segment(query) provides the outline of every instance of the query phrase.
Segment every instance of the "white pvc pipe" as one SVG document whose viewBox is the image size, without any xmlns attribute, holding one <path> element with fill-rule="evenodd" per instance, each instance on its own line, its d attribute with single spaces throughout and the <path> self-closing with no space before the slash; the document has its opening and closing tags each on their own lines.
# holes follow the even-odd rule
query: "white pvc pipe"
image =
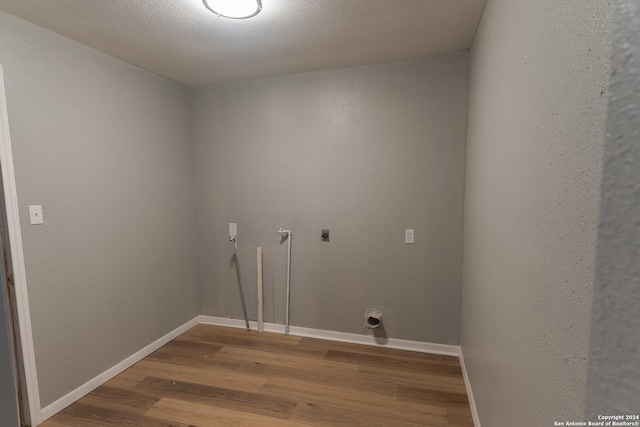
<svg viewBox="0 0 640 427">
<path fill-rule="evenodd" d="M 263 270 L 262 263 L 263 259 L 262 254 L 262 247 L 257 247 L 257 287 L 258 309 L 258 333 L 263 333 L 264 327 L 263 302 Z"/>
<path fill-rule="evenodd" d="M 289 335 L 289 328 L 290 306 L 290 286 L 291 264 L 291 243 L 292 239 L 291 236 L 292 234 L 289 230 L 288 237 L 288 252 L 287 275 L 286 300 L 286 316 L 285 331 L 285 335 Z"/>
<path fill-rule="evenodd" d="M 288 239 L 287 272 L 286 297 L 285 330 L 285 335 L 289 335 L 289 326 L 290 304 L 290 286 L 291 264 L 291 239 L 292 234 L 291 230 L 286 230 L 281 228 L 277 231 L 282 237 Z"/>
</svg>

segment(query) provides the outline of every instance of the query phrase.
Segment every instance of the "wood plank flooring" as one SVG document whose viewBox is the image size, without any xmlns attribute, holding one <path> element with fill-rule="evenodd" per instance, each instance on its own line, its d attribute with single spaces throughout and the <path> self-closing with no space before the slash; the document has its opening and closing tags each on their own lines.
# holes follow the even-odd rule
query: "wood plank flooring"
<svg viewBox="0 0 640 427">
<path fill-rule="evenodd" d="M 43 427 L 109 426 L 190 427 L 225 426 L 243 427 L 250 426 L 403 426 L 474 427 L 458 358 L 267 333 L 259 334 L 238 329 L 204 325 L 198 325 L 43 423 Z"/>
</svg>

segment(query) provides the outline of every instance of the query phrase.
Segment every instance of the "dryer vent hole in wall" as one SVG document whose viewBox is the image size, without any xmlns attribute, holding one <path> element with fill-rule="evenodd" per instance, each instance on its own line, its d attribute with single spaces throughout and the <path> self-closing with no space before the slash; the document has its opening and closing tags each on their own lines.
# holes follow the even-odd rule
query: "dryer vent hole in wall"
<svg viewBox="0 0 640 427">
<path fill-rule="evenodd" d="M 371 327 L 375 327 L 379 326 L 380 322 L 380 319 L 372 317 L 369 317 L 368 320 L 368 325 Z"/>
<path fill-rule="evenodd" d="M 365 311 L 365 327 L 369 329 L 374 329 L 380 326 L 382 322 L 382 313 L 378 311 Z"/>
</svg>

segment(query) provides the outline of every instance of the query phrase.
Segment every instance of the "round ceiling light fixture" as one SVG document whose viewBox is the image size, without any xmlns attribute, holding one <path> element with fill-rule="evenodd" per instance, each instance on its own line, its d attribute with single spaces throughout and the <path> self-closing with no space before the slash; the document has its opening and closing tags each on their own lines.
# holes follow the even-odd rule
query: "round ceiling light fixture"
<svg viewBox="0 0 640 427">
<path fill-rule="evenodd" d="M 261 0 L 203 0 L 204 5 L 212 12 L 219 16 L 234 19 L 243 19 L 252 17 L 256 15 L 260 12 L 262 7 Z"/>
</svg>

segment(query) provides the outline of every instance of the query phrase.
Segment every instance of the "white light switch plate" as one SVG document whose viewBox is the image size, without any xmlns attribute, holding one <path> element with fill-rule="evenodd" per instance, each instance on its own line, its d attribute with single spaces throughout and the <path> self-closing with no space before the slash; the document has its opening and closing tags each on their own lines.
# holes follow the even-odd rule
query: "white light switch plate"
<svg viewBox="0 0 640 427">
<path fill-rule="evenodd" d="M 36 225 L 43 224 L 43 219 L 42 206 L 40 205 L 29 205 L 29 209 L 30 225 Z"/>
<path fill-rule="evenodd" d="M 405 243 L 408 244 L 414 244 L 415 242 L 415 231 L 412 229 L 406 229 L 405 232 Z"/>
</svg>

